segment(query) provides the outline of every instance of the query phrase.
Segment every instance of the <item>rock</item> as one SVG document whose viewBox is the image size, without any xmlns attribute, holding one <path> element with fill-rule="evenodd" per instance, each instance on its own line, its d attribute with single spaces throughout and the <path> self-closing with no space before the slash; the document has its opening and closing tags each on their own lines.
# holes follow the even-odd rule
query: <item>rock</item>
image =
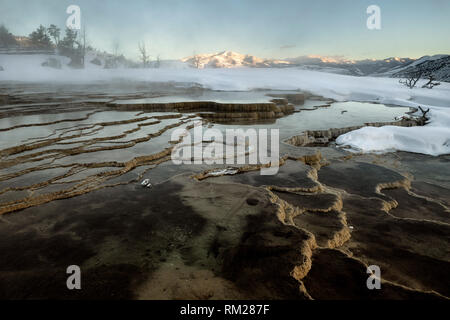
<svg viewBox="0 0 450 320">
<path fill-rule="evenodd" d="M 146 179 L 142 181 L 141 184 L 144 188 L 145 187 L 149 188 L 153 185 L 151 184 L 149 179 Z"/>
</svg>

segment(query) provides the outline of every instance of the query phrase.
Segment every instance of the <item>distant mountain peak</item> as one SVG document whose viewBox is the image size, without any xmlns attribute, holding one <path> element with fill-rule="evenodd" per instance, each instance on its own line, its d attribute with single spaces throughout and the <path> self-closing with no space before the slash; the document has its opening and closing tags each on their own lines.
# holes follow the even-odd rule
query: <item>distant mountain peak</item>
<svg viewBox="0 0 450 320">
<path fill-rule="evenodd" d="M 202 69 L 205 68 L 225 68 L 248 67 L 272 67 L 278 65 L 286 65 L 290 62 L 279 60 L 265 59 L 261 58 L 251 55 L 247 54 L 243 54 L 232 51 L 223 51 L 218 53 L 202 54 L 198 54 L 181 59 L 181 61 L 189 64 L 194 67 Z"/>
<path fill-rule="evenodd" d="M 311 55 L 307 55 L 306 58 L 313 59 L 317 59 L 325 63 L 330 63 L 349 64 L 353 63 L 356 61 L 348 59 L 343 56 L 331 56 Z"/>
</svg>

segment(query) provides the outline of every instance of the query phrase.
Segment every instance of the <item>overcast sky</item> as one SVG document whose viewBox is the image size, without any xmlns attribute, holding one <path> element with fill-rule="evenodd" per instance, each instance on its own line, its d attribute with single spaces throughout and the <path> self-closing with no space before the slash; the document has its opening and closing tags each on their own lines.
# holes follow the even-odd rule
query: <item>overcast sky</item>
<svg viewBox="0 0 450 320">
<path fill-rule="evenodd" d="M 450 53 L 450 0 L 278 0 L 274 1 L 262 0 L 107 0 L 0 0 L 0 21 L 16 35 L 27 35 L 40 24 L 47 26 L 52 23 L 64 28 L 67 17 L 66 8 L 72 4 L 80 5 L 83 25 L 86 25 L 89 43 L 99 49 L 113 51 L 113 42 L 120 42 L 120 52 L 131 58 L 137 58 L 138 42 L 145 41 L 152 56 L 161 55 L 161 59 L 176 59 L 198 53 L 208 53 L 230 50 L 266 58 L 280 58 L 314 54 L 352 58 L 384 58 L 393 56 L 412 57 L 441 53 Z M 368 30 L 366 26 L 367 15 L 366 10 L 371 3 L 381 7 L 381 30 Z"/>
</svg>

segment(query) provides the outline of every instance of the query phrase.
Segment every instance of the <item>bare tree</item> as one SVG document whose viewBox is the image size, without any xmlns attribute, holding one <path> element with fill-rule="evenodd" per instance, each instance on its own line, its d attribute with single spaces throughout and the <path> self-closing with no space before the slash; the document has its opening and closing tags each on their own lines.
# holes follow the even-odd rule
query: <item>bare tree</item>
<svg viewBox="0 0 450 320">
<path fill-rule="evenodd" d="M 436 80 L 432 74 L 431 74 L 429 75 L 428 76 L 428 82 L 422 86 L 422 88 L 426 88 L 431 89 L 435 86 L 439 86 L 440 84 L 440 82 L 432 82 Z"/>
<path fill-rule="evenodd" d="M 140 58 L 143 64 L 143 66 L 145 69 L 148 65 L 149 60 L 149 56 L 147 52 L 145 43 L 139 43 L 138 45 L 140 54 Z"/>
<path fill-rule="evenodd" d="M 399 81 L 399 83 L 406 85 L 407 87 L 411 89 L 415 87 L 417 83 L 420 79 L 423 73 L 422 71 L 417 71 L 419 72 L 412 73 L 408 75 L 407 75 L 406 79 L 402 80 L 401 78 Z"/>
<path fill-rule="evenodd" d="M 426 115 L 428 115 L 426 114 L 430 111 L 429 107 L 427 110 L 425 110 L 420 106 L 418 106 L 418 107 L 422 113 L 422 115 L 419 119 L 419 124 L 421 125 L 425 125 L 429 119 Z"/>
<path fill-rule="evenodd" d="M 160 68 L 161 63 L 160 56 L 161 55 L 157 55 L 157 56 L 155 64 L 155 68 Z"/>
</svg>

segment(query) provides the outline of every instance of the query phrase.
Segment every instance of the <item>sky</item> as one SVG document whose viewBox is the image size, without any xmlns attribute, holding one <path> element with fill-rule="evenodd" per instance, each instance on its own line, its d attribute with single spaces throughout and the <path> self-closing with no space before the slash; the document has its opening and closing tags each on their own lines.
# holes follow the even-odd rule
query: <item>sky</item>
<svg viewBox="0 0 450 320">
<path fill-rule="evenodd" d="M 129 1 L 117 0 L 0 0 L 0 20 L 14 35 L 27 35 L 41 24 L 47 26 L 53 23 L 63 28 L 68 17 L 65 9 L 70 5 L 78 5 L 81 10 L 81 23 L 86 29 L 89 44 L 98 49 L 112 52 L 115 44 L 119 44 L 119 52 L 131 59 L 138 59 L 138 42 L 145 42 L 150 55 L 155 58 L 158 54 L 162 59 L 178 59 L 197 53 L 211 53 L 229 50 L 265 58 L 287 58 L 307 55 L 340 56 L 350 59 L 378 59 L 396 56 L 416 58 L 426 55 L 450 54 L 450 0 L 275 0 L 133 0 Z M 366 23 L 368 16 L 366 10 L 369 5 L 378 5 L 381 10 L 381 30 L 368 30 Z"/>
</svg>

